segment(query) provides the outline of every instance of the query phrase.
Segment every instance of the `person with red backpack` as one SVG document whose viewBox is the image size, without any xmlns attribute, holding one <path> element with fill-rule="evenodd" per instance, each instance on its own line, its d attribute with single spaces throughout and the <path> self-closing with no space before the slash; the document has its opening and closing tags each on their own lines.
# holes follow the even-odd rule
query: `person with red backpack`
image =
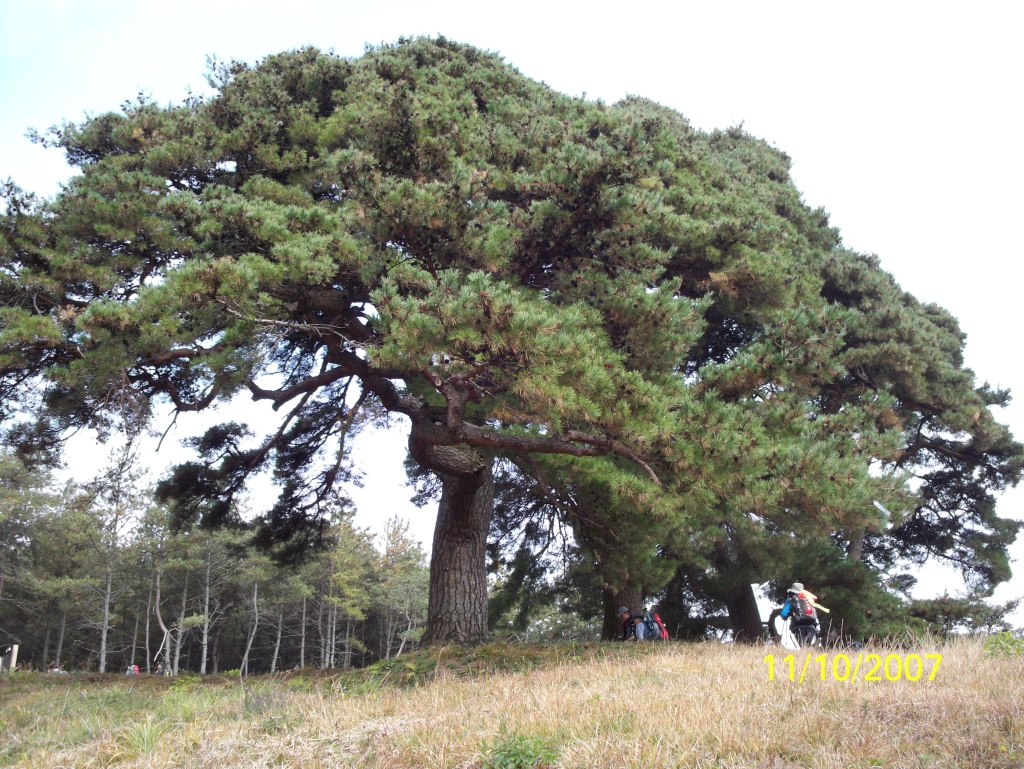
<svg viewBox="0 0 1024 769">
<path fill-rule="evenodd" d="M 658 614 L 631 614 L 628 607 L 623 606 L 618 609 L 618 616 L 623 625 L 623 641 L 632 640 L 641 641 L 664 640 L 668 639 L 668 633 Z"/>
<path fill-rule="evenodd" d="M 780 613 L 781 618 L 790 620 L 790 629 L 798 644 L 802 646 L 811 644 L 817 636 L 819 631 L 817 614 L 815 610 L 815 596 L 805 589 L 802 583 L 796 582 L 787 590 L 787 598 Z"/>
</svg>

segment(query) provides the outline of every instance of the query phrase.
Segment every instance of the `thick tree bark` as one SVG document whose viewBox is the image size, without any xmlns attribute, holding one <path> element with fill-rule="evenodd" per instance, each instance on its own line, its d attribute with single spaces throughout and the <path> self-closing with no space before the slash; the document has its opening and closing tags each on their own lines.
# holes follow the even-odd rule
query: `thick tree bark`
<svg viewBox="0 0 1024 769">
<path fill-rule="evenodd" d="M 620 639 L 622 635 L 622 623 L 618 616 L 617 611 L 620 606 L 627 606 L 633 614 L 640 613 L 643 608 L 643 596 L 640 590 L 631 588 L 616 590 L 606 585 L 603 590 L 604 619 L 602 627 L 601 639 L 607 641 Z"/>
<path fill-rule="evenodd" d="M 849 542 L 847 553 L 847 560 L 854 562 L 861 560 L 863 552 L 863 547 L 866 531 L 864 527 L 856 527 L 848 532 Z"/>
<path fill-rule="evenodd" d="M 727 592 L 725 600 L 733 630 L 734 641 L 744 643 L 753 643 L 759 641 L 763 635 L 763 631 L 760 615 L 752 585 L 747 582 L 740 586 Z"/>
<path fill-rule="evenodd" d="M 453 475 L 437 473 L 442 482 L 442 493 L 434 535 L 431 559 L 427 625 L 423 639 L 424 646 L 451 643 L 469 645 L 482 643 L 488 639 L 487 614 L 486 544 L 493 508 L 494 490 L 492 464 L 486 461 L 472 473 Z"/>
</svg>

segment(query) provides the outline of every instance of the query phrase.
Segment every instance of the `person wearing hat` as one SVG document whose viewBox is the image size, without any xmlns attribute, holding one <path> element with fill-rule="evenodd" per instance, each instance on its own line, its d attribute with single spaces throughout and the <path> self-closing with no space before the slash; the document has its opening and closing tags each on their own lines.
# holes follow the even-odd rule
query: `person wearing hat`
<svg viewBox="0 0 1024 769">
<path fill-rule="evenodd" d="M 780 613 L 781 618 L 790 620 L 791 631 L 800 645 L 810 645 L 818 634 L 818 619 L 815 610 L 814 595 L 806 591 L 802 583 L 794 582 L 787 592 L 787 598 Z"/>
<path fill-rule="evenodd" d="M 632 615 L 629 608 L 625 606 L 620 606 L 617 613 L 618 618 L 622 622 L 623 630 L 622 641 L 633 640 L 639 641 L 644 639 L 645 628 L 643 624 L 643 615 L 639 614 Z"/>
</svg>

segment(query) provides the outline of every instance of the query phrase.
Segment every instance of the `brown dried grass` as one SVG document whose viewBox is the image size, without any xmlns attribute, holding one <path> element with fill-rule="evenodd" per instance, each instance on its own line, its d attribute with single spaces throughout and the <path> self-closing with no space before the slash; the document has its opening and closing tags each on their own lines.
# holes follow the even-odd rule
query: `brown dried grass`
<svg viewBox="0 0 1024 769">
<path fill-rule="evenodd" d="M 777 656 L 775 681 L 769 682 L 765 654 L 781 652 L 778 648 L 674 644 L 643 649 L 599 645 L 581 653 L 553 655 L 551 664 L 538 663 L 536 646 L 527 672 L 490 672 L 453 665 L 433 665 L 410 686 L 395 686 L 393 673 L 334 678 L 254 681 L 250 687 L 264 687 L 266 707 L 247 707 L 237 687 L 201 685 L 157 690 L 126 718 L 105 723 L 93 703 L 56 721 L 64 691 L 50 688 L 49 701 L 24 695 L 18 705 L 0 703 L 0 718 L 13 717 L 0 736 L 21 741 L 21 749 L 7 752 L 12 765 L 43 768 L 108 766 L 141 767 L 482 767 L 503 758 L 508 766 L 529 766 L 531 744 L 541 746 L 557 759 L 540 765 L 566 767 L 859 767 L 1024 767 L 1024 662 L 1019 658 L 986 656 L 979 642 L 965 641 L 913 652 L 944 655 L 934 680 L 862 682 L 823 681 L 813 659 L 805 683 L 790 682 Z M 161 724 L 159 743 L 150 751 L 133 750 L 132 726 L 155 717 Z M 441 652 L 476 660 L 491 654 L 514 660 L 516 646 L 492 652 Z M 411 670 L 428 658 L 421 655 L 404 664 Z M 905 657 L 911 649 L 880 650 Z M 30 717 L 33 707 L 47 709 Z"/>
</svg>

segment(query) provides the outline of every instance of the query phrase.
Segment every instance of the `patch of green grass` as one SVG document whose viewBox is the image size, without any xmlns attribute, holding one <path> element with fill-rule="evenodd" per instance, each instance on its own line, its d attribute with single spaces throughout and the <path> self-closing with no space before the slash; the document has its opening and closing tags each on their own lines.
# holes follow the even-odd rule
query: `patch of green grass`
<svg viewBox="0 0 1024 769">
<path fill-rule="evenodd" d="M 149 755 L 157 746 L 163 733 L 163 728 L 150 715 L 143 721 L 130 725 L 124 730 L 119 739 L 122 744 L 136 755 Z"/>
<path fill-rule="evenodd" d="M 555 766 L 561 753 L 561 749 L 554 738 L 509 732 L 503 726 L 495 738 L 482 744 L 481 751 L 483 758 L 482 769 L 525 769 L 551 767 Z"/>
</svg>

